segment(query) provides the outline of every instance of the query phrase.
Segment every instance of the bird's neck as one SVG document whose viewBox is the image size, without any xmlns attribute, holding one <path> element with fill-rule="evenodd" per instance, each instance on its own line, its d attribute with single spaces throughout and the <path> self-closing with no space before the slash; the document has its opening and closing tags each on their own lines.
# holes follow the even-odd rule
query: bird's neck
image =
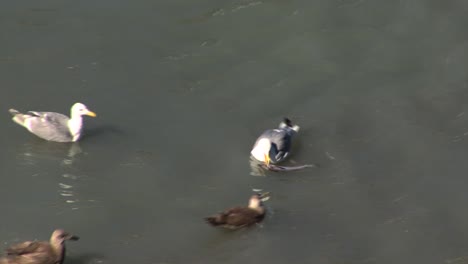
<svg viewBox="0 0 468 264">
<path fill-rule="evenodd" d="M 63 263 L 63 259 L 65 252 L 65 246 L 64 248 L 63 242 L 53 241 L 51 241 L 50 244 L 53 251 L 56 257 L 56 259 L 58 264 L 62 264 Z"/>
<path fill-rule="evenodd" d="M 248 207 L 253 210 L 258 211 L 256 212 L 263 213 L 264 211 L 264 209 L 262 205 L 257 201 L 252 201 L 250 202 Z"/>
<path fill-rule="evenodd" d="M 73 138 L 73 141 L 77 141 L 79 138 L 81 134 L 82 122 L 82 117 L 80 116 L 73 116 L 73 114 L 71 118 L 68 122 L 68 124 L 69 130 Z"/>
<path fill-rule="evenodd" d="M 65 251 L 66 251 L 65 246 L 64 247 L 62 244 L 60 253 L 61 255 L 59 257 L 59 264 L 63 264 L 65 255 L 66 254 Z"/>
<path fill-rule="evenodd" d="M 250 207 L 249 205 L 249 208 L 261 214 L 263 214 L 265 210 L 263 206 L 254 207 Z"/>
</svg>

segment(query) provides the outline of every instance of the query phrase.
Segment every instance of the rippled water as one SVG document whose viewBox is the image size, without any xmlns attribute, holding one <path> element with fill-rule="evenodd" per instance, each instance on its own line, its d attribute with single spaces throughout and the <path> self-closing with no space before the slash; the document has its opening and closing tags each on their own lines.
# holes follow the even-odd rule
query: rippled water
<svg viewBox="0 0 468 264">
<path fill-rule="evenodd" d="M 0 229 L 1 242 L 5 245 L 27 239 L 47 239 L 54 228 L 61 227 L 80 236 L 80 241 L 68 244 L 67 263 L 438 263 L 458 264 L 468 263 L 468 165 L 466 161 L 468 154 L 468 36 L 466 32 L 468 4 L 463 1 L 278 0 L 262 1 L 174 1 L 89 1 L 48 0 L 44 1 L 1 1 L 0 6 L 0 98 L 3 146 L 0 152 L 2 222 Z M 85 120 L 86 134 L 78 144 L 61 144 L 42 141 L 11 121 L 7 109 L 54 111 L 68 113 L 71 104 L 81 101 L 98 114 L 98 118 Z M 321 167 L 289 173 L 269 173 L 256 178 L 249 163 L 249 151 L 256 138 L 264 129 L 276 126 L 286 115 L 301 126 L 292 157 L 285 165 L 315 163 Z M 269 213 L 262 225 L 236 233 L 211 228 L 202 221 L 202 217 L 230 206 L 246 203 L 254 188 L 273 192 L 267 204 Z"/>
</svg>

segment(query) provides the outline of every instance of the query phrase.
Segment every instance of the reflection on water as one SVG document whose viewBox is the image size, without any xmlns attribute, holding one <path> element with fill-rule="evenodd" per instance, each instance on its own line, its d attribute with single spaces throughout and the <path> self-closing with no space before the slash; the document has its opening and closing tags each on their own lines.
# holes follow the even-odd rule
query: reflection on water
<svg viewBox="0 0 468 264">
<path fill-rule="evenodd" d="M 70 144 L 70 146 L 67 157 L 63 159 L 63 164 L 66 165 L 72 165 L 74 160 L 75 160 L 75 156 L 76 156 L 81 153 L 82 153 L 82 150 L 79 145 L 78 142 L 73 142 L 75 143 Z"/>
<path fill-rule="evenodd" d="M 266 171 L 262 166 L 261 167 L 262 163 L 251 156 L 249 160 L 251 170 L 250 175 L 255 176 L 266 176 L 267 169 Z"/>
<path fill-rule="evenodd" d="M 63 203 L 59 206 L 62 210 L 57 214 L 60 214 L 68 210 L 75 210 L 87 208 L 93 208 L 97 206 L 96 204 L 97 200 L 88 197 L 84 197 L 80 192 L 80 181 L 83 186 L 83 181 L 87 178 L 84 176 L 76 175 L 68 173 L 62 174 L 62 180 L 58 184 L 58 194 L 62 197 Z"/>
<path fill-rule="evenodd" d="M 83 197 L 80 191 L 80 185 L 85 185 L 84 181 L 89 179 L 81 170 L 79 166 L 73 166 L 78 162 L 83 151 L 78 142 L 68 143 L 60 143 L 37 140 L 33 140 L 30 142 L 26 143 L 21 146 L 21 151 L 18 151 L 19 155 L 19 165 L 24 166 L 37 168 L 32 176 L 38 176 L 52 178 L 58 187 L 58 193 L 62 199 L 62 202 L 55 206 L 59 207 L 58 215 L 68 210 L 76 210 L 82 208 L 86 208 L 95 207 L 96 200 L 88 197 Z"/>
<path fill-rule="evenodd" d="M 25 143 L 22 147 L 19 156 L 20 164 L 30 166 L 36 165 L 42 160 L 55 160 L 60 161 L 61 165 L 72 165 L 79 154 L 83 152 L 78 142 L 68 143 L 59 143 L 44 141 L 34 140 L 31 142 Z"/>
</svg>

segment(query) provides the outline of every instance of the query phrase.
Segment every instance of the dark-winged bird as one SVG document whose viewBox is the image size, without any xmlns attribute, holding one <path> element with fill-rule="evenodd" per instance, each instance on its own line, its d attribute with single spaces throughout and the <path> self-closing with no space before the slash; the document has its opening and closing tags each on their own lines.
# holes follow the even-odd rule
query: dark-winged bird
<svg viewBox="0 0 468 264">
<path fill-rule="evenodd" d="M 250 198 L 248 206 L 239 206 L 231 208 L 219 213 L 205 218 L 206 222 L 214 226 L 219 226 L 230 229 L 238 229 L 244 227 L 249 226 L 262 221 L 265 215 L 266 211 L 263 204 L 262 199 L 265 199 L 266 194 L 255 194 Z"/>
<path fill-rule="evenodd" d="M 1 258 L 0 259 L 0 264 L 62 264 L 65 257 L 65 240 L 78 240 L 78 237 L 70 234 L 61 229 L 57 229 L 52 234 L 49 242 L 45 241 L 28 241 L 13 245 L 6 249 L 6 256 Z"/>
</svg>

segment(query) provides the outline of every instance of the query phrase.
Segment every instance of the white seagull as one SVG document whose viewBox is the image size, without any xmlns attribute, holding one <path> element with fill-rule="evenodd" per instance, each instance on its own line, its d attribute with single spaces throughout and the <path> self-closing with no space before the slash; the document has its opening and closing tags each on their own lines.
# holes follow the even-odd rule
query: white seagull
<svg viewBox="0 0 468 264">
<path fill-rule="evenodd" d="M 39 137 L 49 141 L 64 142 L 76 142 L 80 139 L 83 124 L 82 117 L 84 114 L 92 117 L 96 117 L 95 113 L 87 109 L 85 105 L 81 103 L 75 103 L 71 108 L 71 116 L 70 118 L 65 115 L 54 112 L 45 112 L 29 111 L 26 113 L 22 113 L 14 109 L 10 109 L 9 111 L 13 116 L 12 120 L 27 129 L 32 133 Z"/>
<path fill-rule="evenodd" d="M 251 155 L 257 160 L 263 162 L 268 165 L 271 163 L 274 164 L 278 163 L 284 160 L 289 155 L 291 147 L 291 141 L 293 136 L 298 132 L 300 127 L 296 125 L 292 125 L 291 121 L 286 117 L 283 122 L 280 123 L 278 129 L 271 129 L 264 131 L 256 141 L 251 151 Z"/>
</svg>

